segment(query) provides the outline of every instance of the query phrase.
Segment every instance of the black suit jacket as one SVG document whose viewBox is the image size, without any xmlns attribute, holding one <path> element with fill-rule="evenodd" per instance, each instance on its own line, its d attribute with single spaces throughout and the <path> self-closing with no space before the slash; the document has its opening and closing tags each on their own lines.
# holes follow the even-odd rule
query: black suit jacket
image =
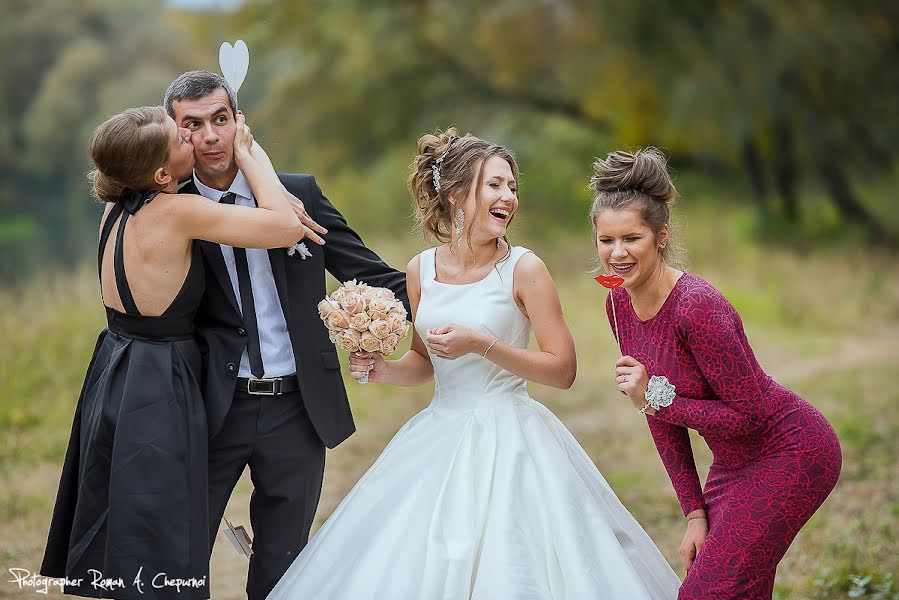
<svg viewBox="0 0 899 600">
<path fill-rule="evenodd" d="M 326 295 L 326 269 L 341 282 L 353 279 L 375 286 L 391 288 L 409 311 L 405 274 L 390 267 L 364 245 L 363 241 L 348 225 L 340 213 L 325 197 L 311 174 L 278 174 L 287 189 L 303 202 L 311 217 L 328 230 L 325 247 L 306 240 L 312 256 L 302 260 L 298 253 L 289 257 L 285 248 L 268 250 L 271 266 L 297 364 L 296 371 L 305 408 L 318 435 L 329 448 L 335 447 L 356 431 L 341 373 L 337 353 L 318 314 L 317 305 Z M 197 335 L 204 356 L 204 375 L 203 388 L 210 438 L 220 431 L 232 401 L 242 353 L 246 345 L 241 315 L 219 244 L 197 240 L 201 247 L 207 273 L 206 290 L 196 317 Z M 192 181 L 182 188 L 181 193 L 199 193 Z"/>
</svg>

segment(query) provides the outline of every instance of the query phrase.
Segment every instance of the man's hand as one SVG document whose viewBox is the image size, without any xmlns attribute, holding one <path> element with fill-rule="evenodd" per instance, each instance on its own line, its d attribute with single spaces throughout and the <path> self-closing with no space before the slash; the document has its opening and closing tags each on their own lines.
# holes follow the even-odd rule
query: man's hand
<svg viewBox="0 0 899 600">
<path fill-rule="evenodd" d="M 282 191 L 287 198 L 294 212 L 301 222 L 304 230 L 304 238 L 308 238 L 316 243 L 320 245 L 325 245 L 325 240 L 317 234 L 327 234 L 327 230 L 312 219 L 307 212 L 303 203 L 282 185 Z"/>
</svg>

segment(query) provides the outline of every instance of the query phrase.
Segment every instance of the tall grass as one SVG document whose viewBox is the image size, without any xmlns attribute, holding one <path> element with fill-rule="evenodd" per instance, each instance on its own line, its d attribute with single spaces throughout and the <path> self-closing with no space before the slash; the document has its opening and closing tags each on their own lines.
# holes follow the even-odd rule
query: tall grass
<svg viewBox="0 0 899 600">
<path fill-rule="evenodd" d="M 893 257 L 840 240 L 811 251 L 799 250 L 786 243 L 755 243 L 756 228 L 749 205 L 738 200 L 723 209 L 696 193 L 681 208 L 681 233 L 690 254 L 688 268 L 720 287 L 741 313 L 750 339 L 763 365 L 775 378 L 809 399 L 833 422 L 844 448 L 844 472 L 835 492 L 800 535 L 781 565 L 777 591 L 778 598 L 811 598 L 873 597 L 888 585 L 888 574 L 899 571 L 899 545 L 894 541 L 899 502 L 895 464 L 899 434 L 899 391 L 893 379 L 899 365 L 899 264 Z M 72 273 L 40 273 L 24 289 L 0 292 L 0 510 L 0 538 L 7 540 L 3 563 L 37 570 L 75 402 L 94 342 L 104 323 L 94 266 L 88 265 Z M 576 339 L 579 361 L 578 380 L 569 392 L 531 385 L 531 394 L 554 410 L 579 439 L 624 502 L 654 538 L 674 566 L 679 564 L 676 551 L 684 526 L 671 488 L 644 424 L 614 390 L 611 374 L 617 351 L 602 309 L 605 293 L 589 276 L 595 261 L 587 222 L 580 231 L 555 231 L 530 223 L 511 234 L 514 243 L 528 246 L 546 261 L 557 283 L 565 313 Z M 325 492 L 317 519 L 321 523 L 403 422 L 430 400 L 430 387 L 398 390 L 377 385 L 361 386 L 348 382 L 359 432 L 329 456 Z M 410 233 L 366 241 L 390 263 L 400 267 L 424 245 Z M 693 440 L 701 471 L 707 469 L 710 457 L 700 437 Z M 241 579 L 245 573 L 230 568 L 217 571 L 215 577 Z M 240 598 L 240 585 L 232 585 L 215 597 Z M 17 597 L 18 589 L 0 583 L 0 598 Z M 247 490 L 240 488 L 231 504 L 245 503 Z M 528 223 L 528 206 L 523 202 L 518 221 Z"/>
</svg>

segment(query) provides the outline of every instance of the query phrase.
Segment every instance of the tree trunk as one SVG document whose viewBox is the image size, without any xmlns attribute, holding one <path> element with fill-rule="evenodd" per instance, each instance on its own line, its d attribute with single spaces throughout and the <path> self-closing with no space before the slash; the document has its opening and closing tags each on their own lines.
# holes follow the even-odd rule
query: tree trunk
<svg viewBox="0 0 899 600">
<path fill-rule="evenodd" d="M 751 138 L 746 138 L 743 143 L 742 152 L 742 161 L 751 185 L 753 198 L 755 200 L 761 219 L 766 222 L 769 216 L 768 195 L 767 184 L 762 169 L 762 165 L 758 150 L 755 144 Z"/>
<path fill-rule="evenodd" d="M 820 165 L 820 173 L 825 186 L 835 206 L 846 221 L 860 225 L 866 230 L 874 243 L 894 243 L 890 235 L 856 198 L 842 168 L 830 159 L 825 159 Z"/>
<path fill-rule="evenodd" d="M 788 223 L 798 226 L 800 219 L 799 203 L 796 191 L 797 169 L 792 133 L 786 120 L 782 116 L 777 119 L 774 129 L 774 180 L 777 191 L 783 202 L 784 216 Z"/>
</svg>

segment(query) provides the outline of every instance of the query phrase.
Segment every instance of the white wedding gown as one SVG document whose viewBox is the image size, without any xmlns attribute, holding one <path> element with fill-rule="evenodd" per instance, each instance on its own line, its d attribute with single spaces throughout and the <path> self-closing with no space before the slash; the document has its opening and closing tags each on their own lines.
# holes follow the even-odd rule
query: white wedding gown
<svg viewBox="0 0 899 600">
<path fill-rule="evenodd" d="M 587 454 L 551 411 L 528 396 L 525 381 L 475 353 L 451 361 L 432 356 L 436 388 L 432 403 L 406 423 L 301 553 L 271 593 L 268 600 L 585 600 L 590 599 L 671 600 L 677 597 L 679 579 L 642 528 L 619 501 Z M 512 298 L 514 264 L 527 250 L 516 246 L 509 257 L 481 281 L 463 286 L 435 282 L 435 249 L 425 250 L 420 257 L 421 295 L 415 326 L 422 339 L 432 329 L 451 323 L 490 332 L 507 343 L 526 348 L 531 326 Z"/>
</svg>

